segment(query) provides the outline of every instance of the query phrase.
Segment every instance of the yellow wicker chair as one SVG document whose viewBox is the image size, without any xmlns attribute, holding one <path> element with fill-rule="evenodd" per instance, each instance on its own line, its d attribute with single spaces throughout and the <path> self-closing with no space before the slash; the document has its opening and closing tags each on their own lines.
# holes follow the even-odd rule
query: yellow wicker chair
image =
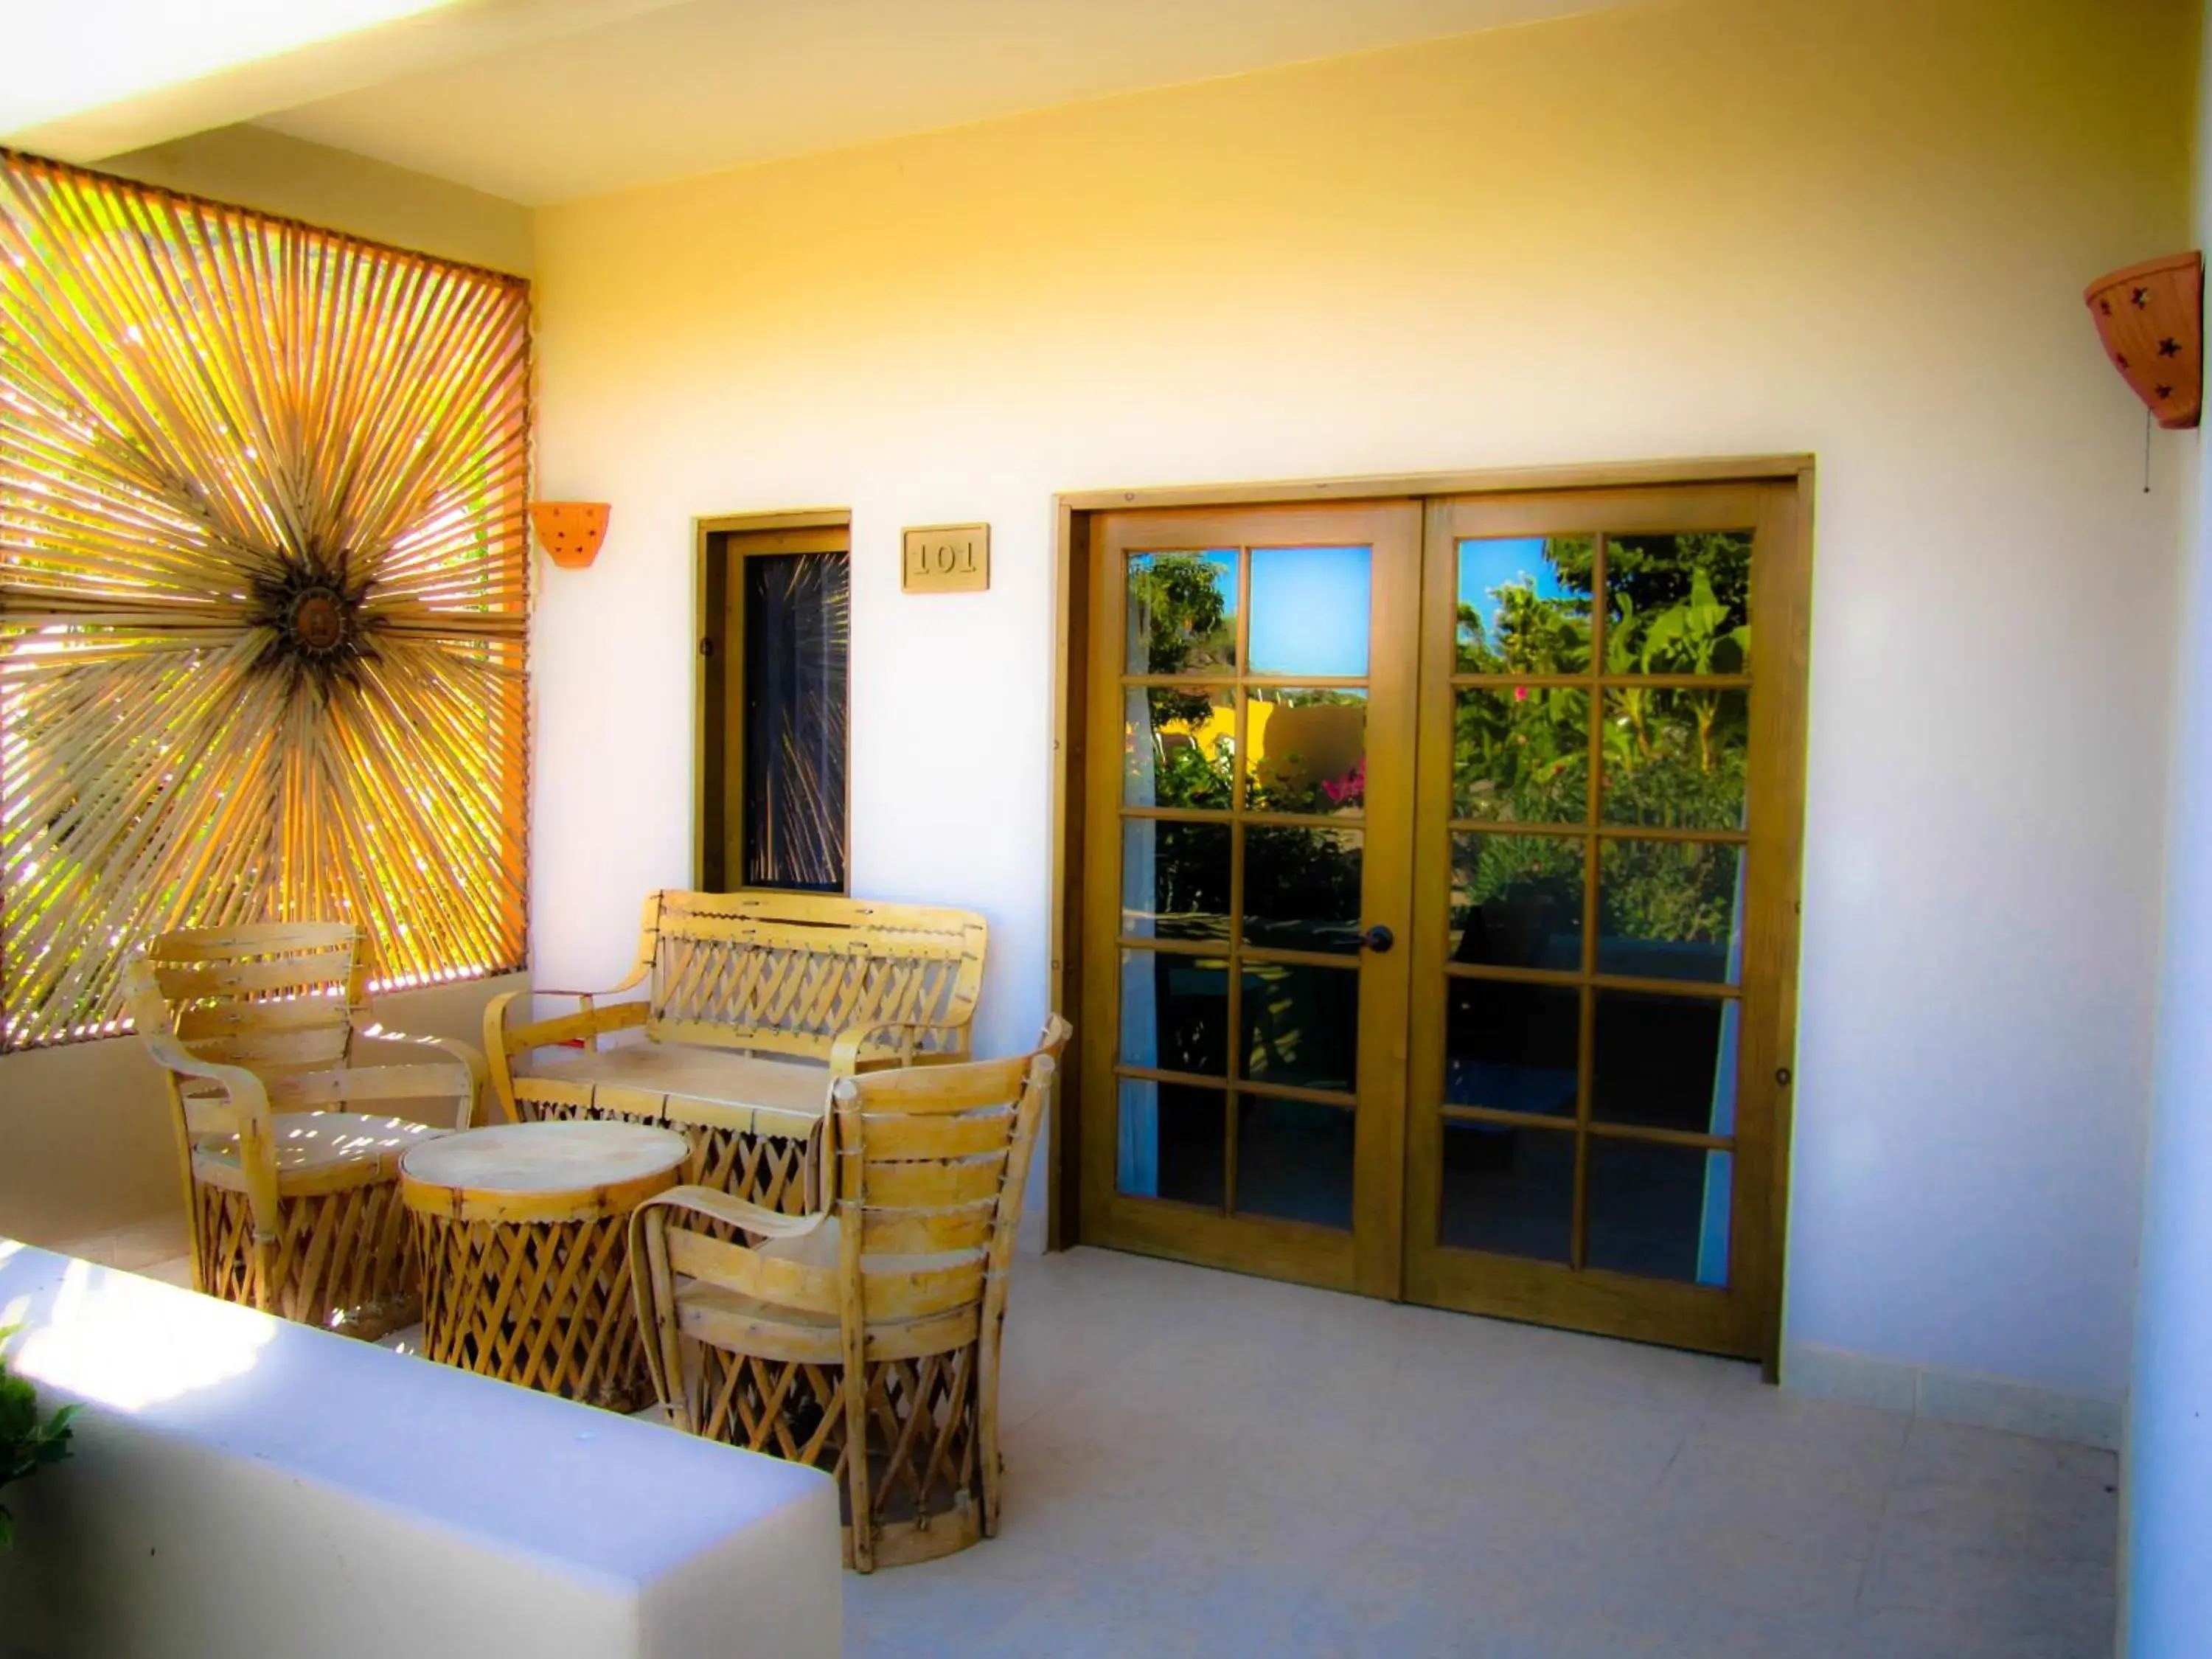
<svg viewBox="0 0 2212 1659">
<path fill-rule="evenodd" d="M 185 1176 L 197 1288 L 218 1297 L 371 1339 L 420 1318 L 421 1273 L 414 1231 L 398 1196 L 398 1158 L 410 1145 L 450 1130 L 349 1108 L 365 1102 L 451 1099 L 453 1129 L 469 1127 L 486 1073 L 480 1055 L 466 1043 L 410 1036 L 376 1026 L 365 1003 L 366 964 L 359 932 L 349 924 L 265 924 L 172 933 L 158 938 L 132 963 L 125 981 L 132 1022 L 169 1086 Z M 441 1050 L 420 1063 L 355 1067 L 350 1060 L 356 1034 Z"/>
<path fill-rule="evenodd" d="M 632 1216 L 630 1267 L 656 1391 L 680 1428 L 836 1472 L 845 1482 L 845 1559 L 861 1571 L 946 1555 L 996 1531 L 1003 1477 L 998 1439 L 998 1369 L 1008 1283 L 1026 1176 L 1067 1024 L 1054 1015 L 1036 1054 L 998 1060 L 920 1066 L 839 1079 L 831 1092 L 831 1209 L 805 1218 L 777 1213 L 707 1187 L 683 1187 L 650 1200 Z M 732 1227 L 763 1243 L 724 1242 Z"/>
</svg>

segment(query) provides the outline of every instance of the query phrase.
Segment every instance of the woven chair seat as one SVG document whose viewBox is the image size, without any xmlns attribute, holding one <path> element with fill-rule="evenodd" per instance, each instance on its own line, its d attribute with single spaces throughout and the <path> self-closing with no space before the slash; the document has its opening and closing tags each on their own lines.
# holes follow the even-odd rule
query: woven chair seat
<svg viewBox="0 0 2212 1659">
<path fill-rule="evenodd" d="M 309 1182 L 325 1190 L 334 1184 L 365 1184 L 397 1179 L 400 1156 L 410 1147 L 452 1131 L 397 1118 L 343 1112 L 286 1113 L 276 1121 L 276 1156 L 280 1193 Z M 233 1191 L 245 1189 L 238 1158 L 238 1136 L 234 1134 L 199 1136 L 192 1146 L 195 1178 Z"/>
<path fill-rule="evenodd" d="M 836 1364 L 842 1358 L 842 1332 L 839 1316 L 769 1303 L 722 1286 L 693 1281 L 678 1286 L 674 1297 L 679 1327 L 684 1334 L 773 1360 Z M 871 1319 L 865 1330 L 865 1354 L 872 1361 L 941 1352 L 975 1340 L 980 1324 L 981 1309 L 973 1305 L 947 1313 L 902 1320 Z"/>
<path fill-rule="evenodd" d="M 516 1073 L 517 1091 L 527 1097 L 532 1084 L 582 1085 L 593 1090 L 663 1097 L 692 1107 L 750 1106 L 817 1122 L 825 1115 L 833 1075 L 826 1064 L 803 1059 L 769 1058 L 701 1045 L 667 1042 L 641 1042 L 598 1050 L 577 1052 Z"/>
</svg>

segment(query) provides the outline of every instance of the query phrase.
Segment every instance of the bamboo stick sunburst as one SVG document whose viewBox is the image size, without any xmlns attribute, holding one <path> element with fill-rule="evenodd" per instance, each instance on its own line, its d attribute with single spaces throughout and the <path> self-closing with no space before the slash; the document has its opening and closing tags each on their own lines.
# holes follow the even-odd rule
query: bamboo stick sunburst
<svg viewBox="0 0 2212 1659">
<path fill-rule="evenodd" d="M 118 1030 L 120 963 L 135 943 L 173 927 L 274 920 L 349 920 L 368 930 L 384 981 L 456 977 L 518 965 L 524 945 L 528 312 L 526 284 L 510 278 L 0 150 L 0 1047 L 24 1047 Z"/>
</svg>

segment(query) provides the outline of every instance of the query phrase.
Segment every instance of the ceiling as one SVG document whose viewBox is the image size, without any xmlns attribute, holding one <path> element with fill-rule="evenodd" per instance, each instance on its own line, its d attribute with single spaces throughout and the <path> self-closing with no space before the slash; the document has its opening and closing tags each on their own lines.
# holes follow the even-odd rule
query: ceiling
<svg viewBox="0 0 2212 1659">
<path fill-rule="evenodd" d="M 596 22 L 573 0 L 504 0 L 503 13 L 538 5 L 561 21 L 531 39 L 508 34 L 492 47 L 283 106 L 257 109 L 260 125 L 531 204 L 546 204 L 747 164 L 1096 98 L 1601 8 L 1624 0 L 631 0 Z"/>
<path fill-rule="evenodd" d="M 37 74 L 0 75 L 0 142 L 67 161 L 90 162 L 461 60 L 492 61 L 519 45 L 609 23 L 678 0 L 0 0 L 0 28 L 15 64 L 36 64 Z"/>
</svg>

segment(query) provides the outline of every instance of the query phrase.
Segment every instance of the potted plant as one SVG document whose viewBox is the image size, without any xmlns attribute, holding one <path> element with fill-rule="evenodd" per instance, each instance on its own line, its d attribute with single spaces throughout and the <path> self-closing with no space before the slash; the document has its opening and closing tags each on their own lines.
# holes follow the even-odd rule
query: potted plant
<svg viewBox="0 0 2212 1659">
<path fill-rule="evenodd" d="M 27 1478 L 39 1469 L 69 1457 L 70 1421 L 78 1408 L 73 1405 L 62 1407 L 41 1423 L 34 1388 L 28 1382 L 8 1373 L 4 1354 L 6 1344 L 21 1327 L 0 1328 L 0 1487 Z M 7 1508 L 0 1504 L 0 1549 L 12 1545 L 12 1521 Z"/>
</svg>

